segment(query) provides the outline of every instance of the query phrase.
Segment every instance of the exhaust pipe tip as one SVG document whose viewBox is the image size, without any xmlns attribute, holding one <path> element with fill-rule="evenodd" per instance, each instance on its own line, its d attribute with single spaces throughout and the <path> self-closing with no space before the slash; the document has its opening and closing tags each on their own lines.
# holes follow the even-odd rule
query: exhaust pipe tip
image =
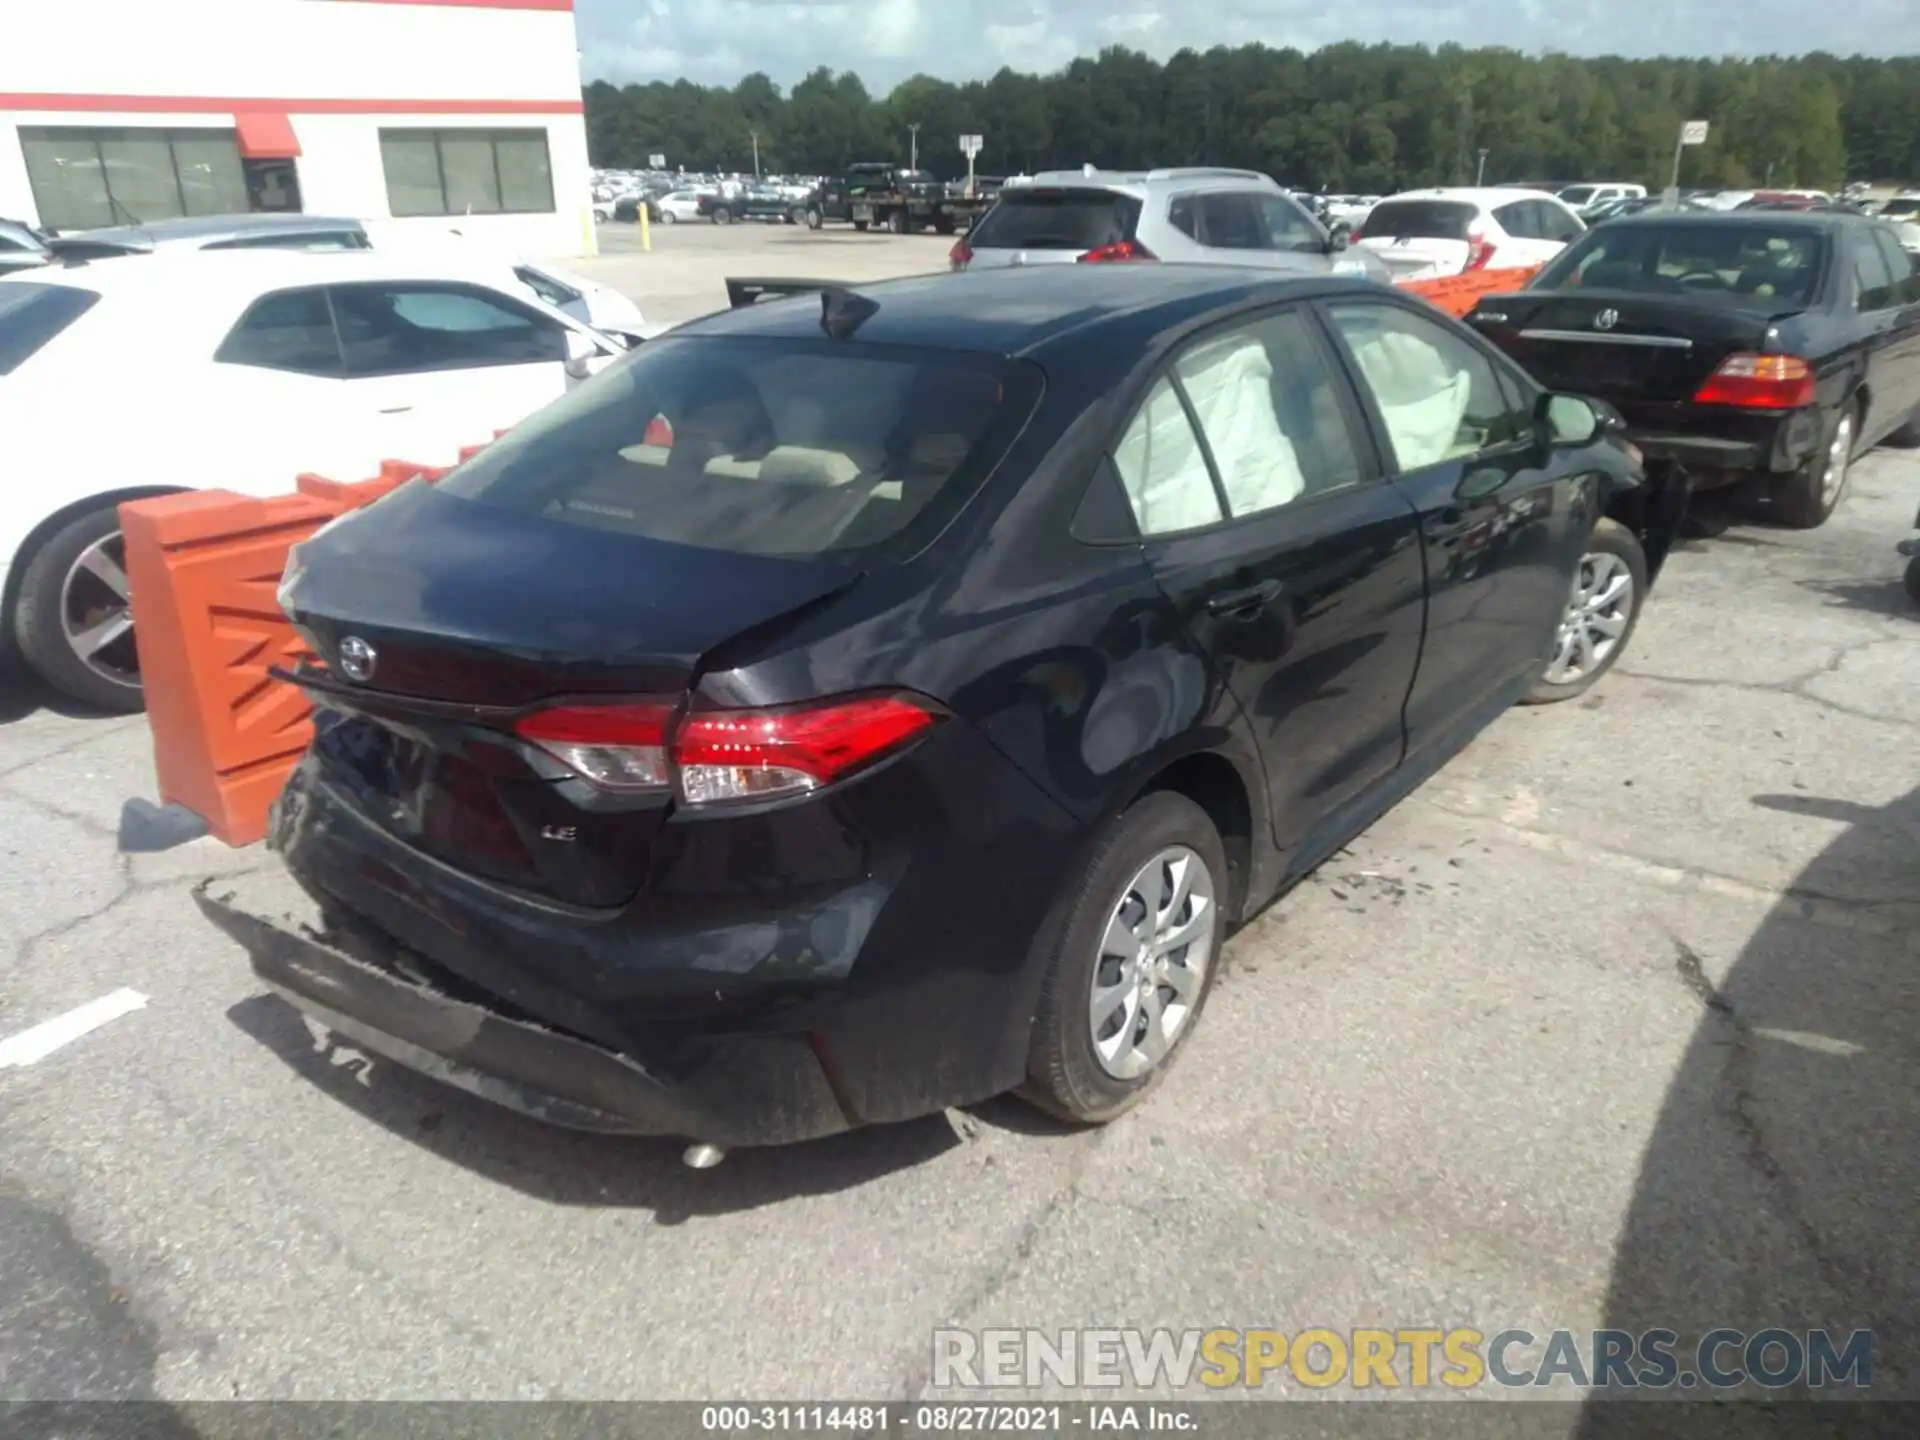
<svg viewBox="0 0 1920 1440">
<path fill-rule="evenodd" d="M 714 1168 L 726 1158 L 728 1152 L 724 1148 L 706 1143 L 697 1143 L 688 1146 L 682 1157 L 683 1164 L 694 1170 L 706 1170 Z"/>
</svg>

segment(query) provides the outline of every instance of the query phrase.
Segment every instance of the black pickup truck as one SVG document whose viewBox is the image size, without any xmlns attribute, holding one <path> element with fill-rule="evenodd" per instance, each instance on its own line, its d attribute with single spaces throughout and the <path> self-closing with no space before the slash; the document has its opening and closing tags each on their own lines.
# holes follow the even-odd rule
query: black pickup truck
<svg viewBox="0 0 1920 1440">
<path fill-rule="evenodd" d="M 777 191 L 769 187 L 748 187 L 730 195 L 702 195 L 698 202 L 698 213 L 716 224 L 728 224 L 737 219 L 772 220 L 790 224 L 794 222 L 794 206 Z"/>
<path fill-rule="evenodd" d="M 950 234 L 970 223 L 978 204 L 950 197 L 946 186 L 926 172 L 880 162 L 864 162 L 850 166 L 844 175 L 825 179 L 805 203 L 804 216 L 808 228 L 819 229 L 826 221 L 848 221 L 859 232 L 877 226 L 897 235 L 929 227 L 941 234 Z"/>
</svg>

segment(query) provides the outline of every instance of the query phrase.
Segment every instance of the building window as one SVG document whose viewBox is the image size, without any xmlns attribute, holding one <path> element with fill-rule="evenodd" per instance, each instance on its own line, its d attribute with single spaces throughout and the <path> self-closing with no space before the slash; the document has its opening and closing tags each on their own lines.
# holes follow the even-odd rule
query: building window
<svg viewBox="0 0 1920 1440">
<path fill-rule="evenodd" d="M 391 214 L 396 217 L 510 213 L 552 213 L 555 209 L 547 133 L 544 129 L 516 130 L 455 129 L 439 130 L 380 130 L 380 141 Z"/>
<path fill-rule="evenodd" d="M 248 212 L 250 206 L 235 134 L 232 129 L 20 128 L 21 145 L 41 226 L 52 229 L 71 230 L 193 216 Z"/>
</svg>

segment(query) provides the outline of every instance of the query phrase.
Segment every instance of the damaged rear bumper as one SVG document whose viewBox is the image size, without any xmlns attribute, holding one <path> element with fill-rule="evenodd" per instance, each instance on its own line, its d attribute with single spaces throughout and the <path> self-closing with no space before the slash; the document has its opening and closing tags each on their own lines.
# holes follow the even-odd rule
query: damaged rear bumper
<svg viewBox="0 0 1920 1440">
<path fill-rule="evenodd" d="M 673 1136 L 730 1147 L 790 1143 L 851 1128 L 805 1036 L 757 1035 L 718 1039 L 699 1067 L 668 1082 L 631 1056 L 455 995 L 435 985 L 399 946 L 375 937 L 334 933 L 291 875 L 277 871 L 203 883 L 194 896 L 204 914 L 245 949 L 259 978 L 290 1004 L 363 1049 L 471 1094 L 548 1123 L 603 1133 Z"/>
</svg>

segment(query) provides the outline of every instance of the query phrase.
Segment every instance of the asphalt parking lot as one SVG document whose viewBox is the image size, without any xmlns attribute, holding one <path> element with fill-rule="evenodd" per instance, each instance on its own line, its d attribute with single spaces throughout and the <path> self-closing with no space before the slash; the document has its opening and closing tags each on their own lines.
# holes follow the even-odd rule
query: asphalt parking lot
<svg viewBox="0 0 1920 1440">
<path fill-rule="evenodd" d="M 0 1070 L 0 1398 L 912 1398 L 927 1387 L 935 1326 L 1389 1327 L 1872 1328 L 1875 1394 L 1920 1397 L 1920 768 L 1920 614 L 1902 593 L 1894 548 L 1920 505 L 1920 455 L 1885 450 L 1860 462 L 1841 512 L 1818 532 L 1786 532 L 1724 506 L 1672 558 L 1623 664 L 1580 702 L 1507 714 L 1443 772 L 1232 941 L 1220 989 L 1175 1071 L 1146 1106 L 1102 1132 L 1066 1132 L 1010 1102 L 686 1171 L 677 1145 L 553 1132 L 336 1045 L 270 996 L 188 898 L 201 875 L 272 863 L 207 842 L 130 857 L 114 841 L 122 801 L 154 793 L 145 723 L 73 713 L 13 674 L 0 681 L 0 1038 L 127 987 L 147 1002 L 35 1063 Z M 722 306 L 725 275 L 871 277 L 944 267 L 947 240 L 756 226 L 656 229 L 651 255 L 615 226 L 601 258 L 570 263 L 629 292 L 658 320 Z"/>
</svg>

